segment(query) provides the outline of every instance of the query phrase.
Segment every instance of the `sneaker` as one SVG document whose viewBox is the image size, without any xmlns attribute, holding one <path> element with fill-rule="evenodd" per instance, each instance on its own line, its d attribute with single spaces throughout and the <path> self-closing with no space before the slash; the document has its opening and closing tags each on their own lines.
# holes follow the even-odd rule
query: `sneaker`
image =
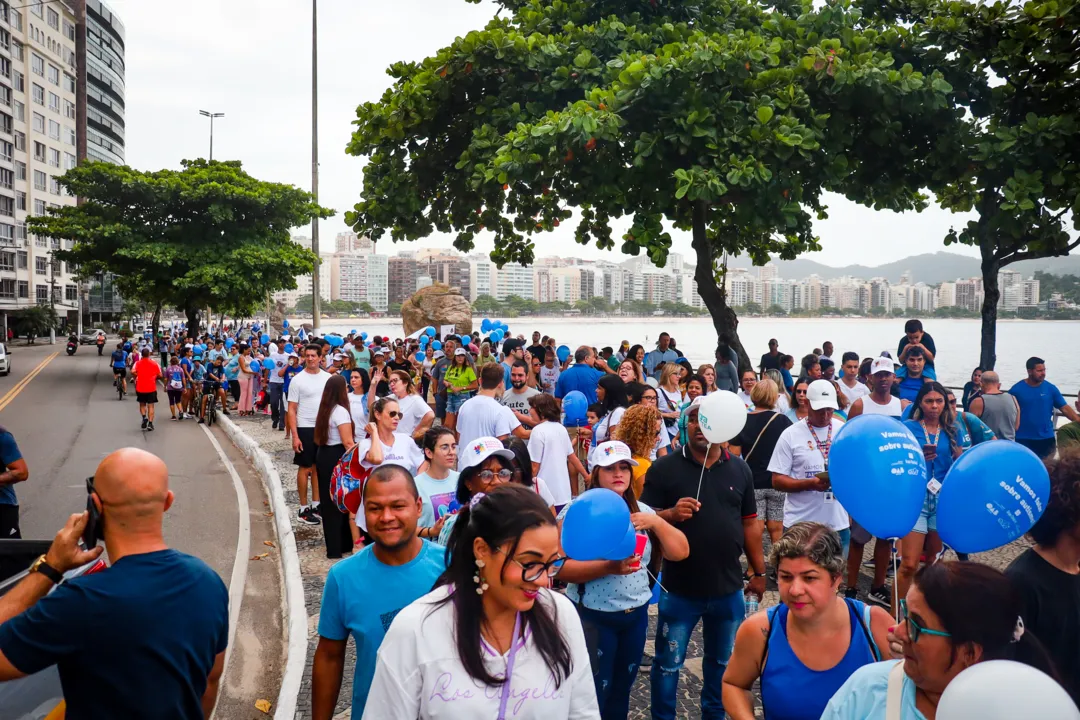
<svg viewBox="0 0 1080 720">
<path fill-rule="evenodd" d="M 143 430 L 147 429 L 148 425 L 148 419 L 145 415 L 144 417 L 143 415 L 141 423 L 141 427 Z"/>
<path fill-rule="evenodd" d="M 180 418 L 176 416 L 171 416 L 171 420 L 174 421 L 178 421 Z"/>
<path fill-rule="evenodd" d="M 869 601 L 884 607 L 890 607 L 892 598 L 887 586 L 883 586 L 871 589 L 868 596 Z"/>
<path fill-rule="evenodd" d="M 205 420 L 203 418 L 199 418 L 198 420 L 198 424 L 205 424 Z"/>
<path fill-rule="evenodd" d="M 318 505 L 312 505 L 309 509 L 309 515 L 315 523 L 321 523 L 321 519 L 322 520 Z"/>
<path fill-rule="evenodd" d="M 857 587 L 847 587 L 844 592 L 845 598 L 852 599 L 858 599 L 858 591 Z"/>
<path fill-rule="evenodd" d="M 310 507 L 305 507 L 298 510 L 298 517 L 301 522 L 311 525 L 315 525 L 321 523 L 321 518 L 317 519 L 313 517 L 314 513 Z"/>
<path fill-rule="evenodd" d="M 147 429 L 148 431 L 152 431 L 155 429 L 154 426 L 154 425 L 152 421 L 148 423 Z"/>
</svg>

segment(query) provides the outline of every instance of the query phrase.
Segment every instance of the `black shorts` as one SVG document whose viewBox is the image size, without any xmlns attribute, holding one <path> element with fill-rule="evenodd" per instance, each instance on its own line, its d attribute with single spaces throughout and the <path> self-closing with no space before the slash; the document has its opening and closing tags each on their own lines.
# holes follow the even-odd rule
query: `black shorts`
<svg viewBox="0 0 1080 720">
<path fill-rule="evenodd" d="M 180 404 L 182 399 L 183 391 L 182 389 L 175 389 L 169 388 L 167 391 L 167 395 L 169 400 L 169 404 L 174 406 Z"/>
<path fill-rule="evenodd" d="M 302 444 L 302 451 L 294 454 L 293 464 L 302 468 L 310 468 L 315 466 L 317 448 L 314 439 L 314 428 L 297 428 L 295 432 Z"/>
<path fill-rule="evenodd" d="M 122 378 L 125 378 L 127 374 L 127 370 L 124 368 L 117 368 L 113 367 L 114 376 Z"/>
<path fill-rule="evenodd" d="M 158 401 L 158 396 L 156 390 L 148 393 L 136 392 L 138 404 L 156 404 Z"/>
</svg>

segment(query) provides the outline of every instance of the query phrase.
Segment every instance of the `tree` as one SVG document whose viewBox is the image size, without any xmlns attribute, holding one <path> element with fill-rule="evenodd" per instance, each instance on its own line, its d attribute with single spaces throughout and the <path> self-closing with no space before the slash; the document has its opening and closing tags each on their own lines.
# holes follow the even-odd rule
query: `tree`
<svg viewBox="0 0 1080 720">
<path fill-rule="evenodd" d="M 998 271 L 1018 261 L 1066 254 L 1080 244 L 1073 231 L 1080 230 L 1080 105 L 1076 104 L 1080 86 L 1075 60 L 1080 52 L 1080 15 L 1074 3 L 1036 0 L 1031 2 L 982 4 L 933 0 L 870 0 L 870 11 L 890 21 L 896 19 L 912 25 L 912 43 L 903 55 L 919 66 L 940 68 L 956 91 L 955 99 L 965 112 L 956 116 L 955 141 L 929 155 L 938 182 L 932 184 L 941 206 L 957 212 L 975 211 L 977 218 L 947 234 L 945 244 L 960 243 L 980 248 L 983 293 L 980 366 L 991 370 L 996 364 L 996 321 L 1000 296 Z"/>
<path fill-rule="evenodd" d="M 900 211 L 922 207 L 923 157 L 934 145 L 933 126 L 948 114 L 946 81 L 892 61 L 907 38 L 908 29 L 868 19 L 843 0 L 815 9 L 808 4 L 780 3 L 772 10 L 747 0 L 564 0 L 543 3 L 526 0 L 498 0 L 504 14 L 419 63 L 396 63 L 388 71 L 396 80 L 379 102 L 361 104 L 348 153 L 369 157 L 360 200 L 345 221 L 376 240 L 388 231 L 394 241 L 419 239 L 435 231 L 456 232 L 455 247 L 468 252 L 481 230 L 494 234 L 493 261 L 532 263 L 535 235 L 551 230 L 577 212 L 576 242 L 614 249 L 611 220 L 631 215 L 632 226 L 619 242 L 620 251 L 664 265 L 671 243 L 670 226 L 692 233 L 698 291 L 711 314 L 716 333 L 739 350 L 748 368 L 718 267 L 724 254 L 747 254 L 760 265 L 772 254 L 788 259 L 818 247 L 811 228 L 811 216 L 825 217 L 822 192 L 834 189 L 861 203 Z"/>
<path fill-rule="evenodd" d="M 747 314 L 752 315 L 760 315 L 762 311 L 761 305 L 758 303 L 753 301 L 749 301 L 745 306 L 745 310 Z"/>
<path fill-rule="evenodd" d="M 82 204 L 51 209 L 48 215 L 27 218 L 29 233 L 75 241 L 72 250 L 55 251 L 58 259 L 79 264 L 82 274 L 115 273 L 122 297 L 143 300 L 149 307 L 177 307 L 186 313 L 190 333 L 198 335 L 201 309 L 212 307 L 227 310 L 232 316 L 251 316 L 265 305 L 267 292 L 295 288 L 295 276 L 311 273 L 317 256 L 290 240 L 289 230 L 334 213 L 315 204 L 308 193 L 288 185 L 260 181 L 243 172 L 240 162 L 182 161 L 182 169 L 146 172 L 102 162 L 89 162 L 67 171 L 58 181 L 72 195 L 82 198 Z"/>
<path fill-rule="evenodd" d="M 771 316 L 786 316 L 787 312 L 781 305 L 777 304 L 771 304 L 767 309 L 767 314 Z"/>
<path fill-rule="evenodd" d="M 474 312 L 482 314 L 498 313 L 502 311 L 502 306 L 500 302 L 490 295 L 478 295 L 476 299 L 472 304 Z"/>
<path fill-rule="evenodd" d="M 46 335 L 52 330 L 59 327 L 59 319 L 55 310 L 51 305 L 35 305 L 16 312 L 13 317 L 14 332 L 20 335 L 24 335 L 28 338 L 29 344 L 33 344 L 36 337 Z"/>
<path fill-rule="evenodd" d="M 872 306 L 869 311 L 869 316 L 877 318 L 884 317 L 887 313 L 887 309 L 883 306 Z"/>
</svg>

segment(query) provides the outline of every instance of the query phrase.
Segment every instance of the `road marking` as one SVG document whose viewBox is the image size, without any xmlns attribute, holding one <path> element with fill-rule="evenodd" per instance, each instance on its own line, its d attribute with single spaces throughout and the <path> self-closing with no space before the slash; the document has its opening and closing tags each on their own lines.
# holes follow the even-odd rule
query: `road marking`
<svg viewBox="0 0 1080 720">
<path fill-rule="evenodd" d="M 205 425 L 200 425 L 202 429 L 218 454 L 232 480 L 237 500 L 238 518 L 238 537 L 236 555 L 229 587 L 229 634 L 224 666 L 227 670 L 233 646 L 245 587 L 250 551 L 250 510 L 246 493 L 239 475 L 234 466 L 212 433 Z"/>
<path fill-rule="evenodd" d="M 0 400 L 0 412 L 27 386 L 34 377 L 41 372 L 48 363 L 58 356 L 59 352 L 55 352 L 48 356 L 37 366 L 5 394 Z"/>
</svg>

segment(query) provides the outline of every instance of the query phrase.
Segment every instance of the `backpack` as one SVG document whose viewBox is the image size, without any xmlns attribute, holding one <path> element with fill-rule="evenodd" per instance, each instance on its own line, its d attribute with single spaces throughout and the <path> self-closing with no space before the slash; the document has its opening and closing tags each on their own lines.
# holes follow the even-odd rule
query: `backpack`
<svg viewBox="0 0 1080 720">
<path fill-rule="evenodd" d="M 364 486 L 374 468 L 365 468 L 360 465 L 360 456 L 358 452 L 359 444 L 344 453 L 332 472 L 329 487 L 331 498 L 340 511 L 344 513 L 357 514 L 359 510 Z"/>
</svg>

